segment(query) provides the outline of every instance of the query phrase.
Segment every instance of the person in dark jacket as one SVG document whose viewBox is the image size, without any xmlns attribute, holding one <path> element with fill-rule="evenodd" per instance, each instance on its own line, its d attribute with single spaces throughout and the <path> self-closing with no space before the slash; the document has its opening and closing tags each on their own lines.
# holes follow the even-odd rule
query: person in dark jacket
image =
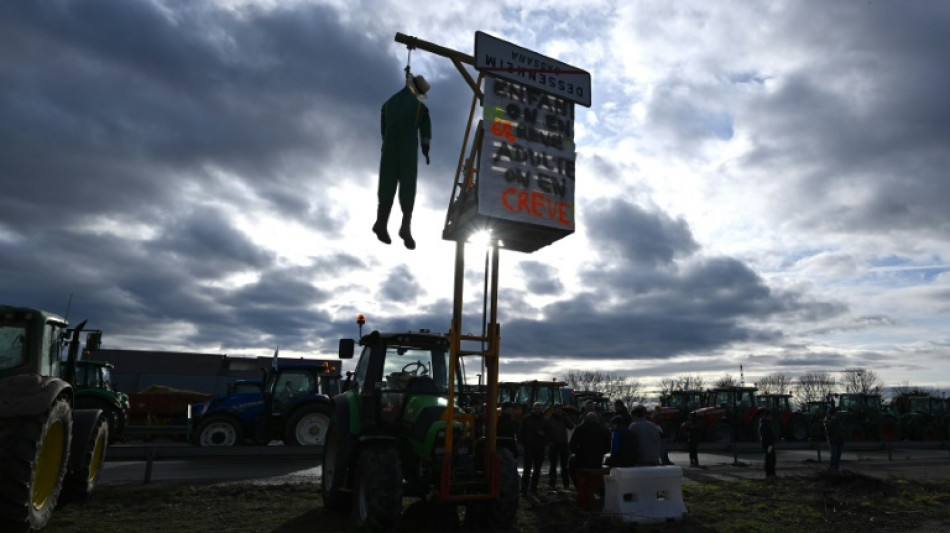
<svg viewBox="0 0 950 533">
<path fill-rule="evenodd" d="M 568 431 L 574 428 L 574 424 L 569 420 L 560 403 L 555 403 L 551 413 L 545 421 L 544 429 L 549 447 L 549 483 L 552 489 L 556 489 L 558 472 L 560 466 L 562 483 L 565 489 L 570 488 L 570 478 L 568 470 L 569 453 Z"/>
<path fill-rule="evenodd" d="M 606 464 L 611 467 L 628 467 L 635 466 L 637 461 L 637 438 L 625 423 L 623 416 L 616 416 L 611 419 L 610 426 L 612 433 L 610 455 L 606 460 Z"/>
<path fill-rule="evenodd" d="M 619 416 L 622 418 L 624 426 L 628 426 L 633 422 L 633 418 L 629 410 L 623 401 L 618 399 L 619 400 L 615 400 L 614 405 L 615 416 Z"/>
<path fill-rule="evenodd" d="M 699 467 L 698 452 L 698 448 L 702 433 L 699 423 L 699 415 L 693 412 L 683 424 L 682 428 L 687 440 L 690 462 L 690 466 Z"/>
<path fill-rule="evenodd" d="M 775 436 L 772 424 L 772 419 L 770 411 L 766 410 L 760 420 L 758 432 L 762 447 L 765 453 L 765 473 L 767 478 L 775 476 L 776 461 L 775 442 Z"/>
<path fill-rule="evenodd" d="M 604 456 L 611 451 L 611 433 L 600 421 L 600 415 L 593 410 L 585 415 L 581 424 L 576 428 L 571 437 L 569 445 L 572 454 L 570 470 L 572 479 L 577 486 L 575 473 L 577 469 L 598 469 L 604 466 Z"/>
<path fill-rule="evenodd" d="M 518 457 L 517 444 L 518 423 L 512 417 L 513 406 L 511 402 L 507 402 L 502 405 L 502 410 L 497 422 L 497 428 L 498 445 L 506 447 L 511 450 L 514 457 Z"/>
<path fill-rule="evenodd" d="M 844 436 L 839 419 L 833 408 L 827 416 L 824 422 L 825 431 L 826 431 L 830 454 L 829 467 L 832 472 L 839 472 L 840 460 L 842 454 L 844 443 Z"/>
<path fill-rule="evenodd" d="M 533 405 L 530 413 L 523 418 L 520 425 L 518 437 L 523 447 L 524 454 L 523 463 L 522 485 L 521 490 L 523 496 L 527 496 L 529 488 L 533 492 L 537 492 L 541 467 L 544 457 L 546 438 L 544 431 L 543 404 L 538 402 Z"/>
</svg>

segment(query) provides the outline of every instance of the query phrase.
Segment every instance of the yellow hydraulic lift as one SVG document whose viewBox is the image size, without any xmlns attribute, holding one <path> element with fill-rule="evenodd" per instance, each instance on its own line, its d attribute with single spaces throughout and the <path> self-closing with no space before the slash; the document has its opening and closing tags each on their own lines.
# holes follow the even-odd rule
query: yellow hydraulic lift
<svg viewBox="0 0 950 533">
<path fill-rule="evenodd" d="M 477 57 L 397 32 L 394 40 L 411 50 L 419 49 L 450 59 L 474 94 L 458 162 L 442 238 L 456 242 L 453 307 L 450 335 L 450 376 L 455 376 L 465 357 L 481 358 L 485 398 L 484 480 L 460 481 L 453 478 L 452 453 L 445 453 L 441 475 L 440 498 L 445 502 L 499 497 L 497 439 L 500 328 L 497 313 L 499 257 L 500 247 L 530 253 L 573 232 L 573 105 L 568 99 L 589 106 L 590 74 L 477 31 L 475 47 Z M 481 335 L 463 334 L 465 243 L 476 232 L 490 232 L 485 269 L 485 294 Z M 482 165 L 491 166 L 492 176 L 517 177 L 522 188 L 508 187 L 498 195 L 479 186 Z M 446 423 L 450 429 L 457 420 L 465 426 L 471 415 L 456 413 L 456 382 L 450 379 Z M 540 124 L 523 121 L 518 130 L 513 128 L 523 109 L 524 115 L 537 117 L 540 111 L 548 118 Z M 515 133 L 546 143 L 541 149 L 520 146 Z M 484 111 L 482 119 L 476 122 L 476 110 L 485 104 L 489 80 L 491 87 L 492 106 Z M 453 449 L 453 431 L 446 431 L 445 449 Z M 498 138 L 486 139 L 486 130 L 500 132 Z M 464 65 L 478 69 L 478 77 L 473 77 Z M 514 152 L 529 154 L 524 158 L 509 155 Z M 499 128 L 485 128 L 485 119 Z M 553 82 L 555 89 L 554 94 L 547 89 Z"/>
</svg>

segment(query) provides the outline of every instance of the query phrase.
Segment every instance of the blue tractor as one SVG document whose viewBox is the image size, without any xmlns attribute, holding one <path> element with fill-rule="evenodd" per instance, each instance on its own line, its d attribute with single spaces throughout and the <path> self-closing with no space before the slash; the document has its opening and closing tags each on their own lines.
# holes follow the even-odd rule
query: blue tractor
<svg viewBox="0 0 950 533">
<path fill-rule="evenodd" d="M 229 388 L 229 394 L 213 398 L 209 401 L 192 405 L 190 425 L 192 429 L 190 440 L 196 447 L 233 446 L 245 444 L 266 444 L 274 440 L 280 440 L 287 445 L 323 445 L 330 419 L 330 397 L 340 392 L 339 362 L 315 361 L 303 363 L 278 364 L 270 369 L 262 382 L 247 380 L 233 383 Z"/>
</svg>

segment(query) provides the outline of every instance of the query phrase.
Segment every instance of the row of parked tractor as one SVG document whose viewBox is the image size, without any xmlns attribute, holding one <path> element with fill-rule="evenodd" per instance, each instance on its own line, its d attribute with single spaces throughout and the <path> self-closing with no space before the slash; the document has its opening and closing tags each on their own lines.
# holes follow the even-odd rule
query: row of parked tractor
<svg viewBox="0 0 950 533">
<path fill-rule="evenodd" d="M 836 411 L 846 439 L 850 441 L 941 441 L 950 439 L 950 402 L 945 398 L 924 394 L 904 394 L 886 404 L 879 393 L 845 393 L 829 395 L 823 400 L 805 402 L 802 408 L 796 409 L 791 394 L 758 394 L 756 387 L 736 386 L 699 391 L 673 391 L 662 396 L 660 405 L 653 414 L 654 419 L 663 429 L 666 436 L 675 440 L 682 439 L 681 424 L 689 417 L 702 428 L 706 441 L 722 443 L 756 440 L 759 422 L 767 411 L 771 413 L 775 432 L 788 442 L 826 439 L 823 422 L 831 411 Z"/>
<path fill-rule="evenodd" d="M 755 386 L 734 386 L 699 390 L 678 390 L 661 394 L 658 405 L 650 413 L 651 419 L 661 427 L 666 438 L 672 441 L 685 441 L 682 425 L 689 418 L 702 429 L 703 441 L 721 443 L 757 440 L 757 429 L 767 410 L 771 414 L 775 432 L 788 442 L 803 442 L 826 439 L 823 421 L 831 411 L 837 411 L 847 441 L 950 441 L 950 399 L 923 393 L 901 394 L 888 403 L 877 393 L 844 393 L 829 395 L 823 400 L 805 402 L 798 409 L 792 395 L 779 393 L 760 393 Z M 513 406 L 516 420 L 535 402 L 542 402 L 547 410 L 555 403 L 562 404 L 564 411 L 576 421 L 584 410 L 591 407 L 606 417 L 613 416 L 614 404 L 607 395 L 599 392 L 573 390 L 565 381 L 522 381 L 499 383 L 499 405 L 507 402 Z"/>
</svg>

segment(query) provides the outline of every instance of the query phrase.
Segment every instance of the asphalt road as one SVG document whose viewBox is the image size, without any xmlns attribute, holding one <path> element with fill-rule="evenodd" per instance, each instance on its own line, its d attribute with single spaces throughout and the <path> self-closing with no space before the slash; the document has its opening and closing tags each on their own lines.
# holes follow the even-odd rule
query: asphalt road
<svg viewBox="0 0 950 533">
<path fill-rule="evenodd" d="M 122 484 L 143 484 L 148 477 L 151 483 L 174 481 L 207 482 L 216 481 L 248 481 L 264 483 L 318 482 L 321 475 L 320 460 L 312 456 L 261 455 L 233 457 L 203 457 L 154 460 L 150 467 L 146 461 L 136 460 L 132 461 L 112 460 L 105 463 L 100 479 L 101 485 Z M 894 476 L 921 479 L 950 479 L 950 451 L 942 449 L 849 450 L 845 447 L 841 468 L 883 478 Z M 762 453 L 750 450 L 737 454 L 730 452 L 703 452 L 699 454 L 700 468 L 690 467 L 686 452 L 674 451 L 669 454 L 674 464 L 682 465 L 686 482 L 729 481 L 739 479 L 758 479 L 764 477 Z M 812 450 L 778 450 L 777 475 L 800 475 L 827 468 L 827 452 Z"/>
</svg>

